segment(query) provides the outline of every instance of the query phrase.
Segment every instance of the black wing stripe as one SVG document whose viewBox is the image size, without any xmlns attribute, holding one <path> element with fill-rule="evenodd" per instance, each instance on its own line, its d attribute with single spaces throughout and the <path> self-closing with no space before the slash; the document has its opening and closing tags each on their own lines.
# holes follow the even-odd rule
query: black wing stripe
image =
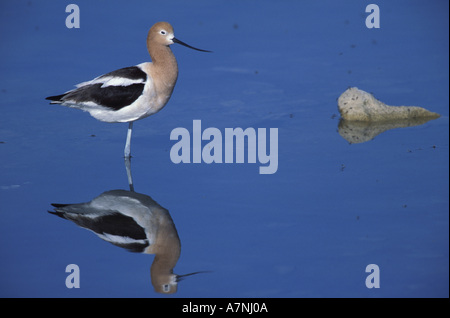
<svg viewBox="0 0 450 318">
<path fill-rule="evenodd" d="M 147 78 L 147 74 L 143 70 L 136 66 L 132 66 L 116 70 L 98 77 L 97 79 L 116 78 L 124 78 L 130 80 L 139 80 L 143 82 L 124 86 L 123 85 L 115 86 L 113 85 L 104 87 L 100 90 L 99 88 L 104 84 L 102 83 L 82 86 L 76 89 L 60 95 L 46 97 L 46 99 L 58 103 L 62 103 L 65 101 L 70 101 L 75 103 L 79 102 L 79 103 L 91 101 L 102 106 L 110 108 L 114 110 L 118 110 L 133 103 L 142 93 Z"/>
<path fill-rule="evenodd" d="M 147 78 L 147 74 L 138 67 L 136 66 L 130 66 L 132 67 L 127 67 L 110 72 L 99 77 L 99 78 L 112 77 L 120 77 L 129 79 L 134 80 L 139 80 L 139 79 L 145 82 Z"/>
<path fill-rule="evenodd" d="M 113 110 L 118 110 L 131 104 L 142 94 L 145 85 L 144 83 L 128 85 L 129 86 L 109 86 L 101 88 L 102 84 L 96 84 L 83 86 L 66 94 L 62 97 L 62 101 L 75 102 L 73 103 L 93 102 L 104 107 L 110 108 Z"/>
<path fill-rule="evenodd" d="M 107 234 L 116 236 L 127 237 L 136 240 L 143 240 L 147 239 L 145 231 L 142 227 L 135 222 L 133 218 L 116 212 L 95 217 L 89 216 L 83 216 L 82 214 L 66 213 L 58 210 L 55 212 L 49 212 L 71 221 L 79 226 L 90 230 L 98 234 L 103 235 Z"/>
</svg>

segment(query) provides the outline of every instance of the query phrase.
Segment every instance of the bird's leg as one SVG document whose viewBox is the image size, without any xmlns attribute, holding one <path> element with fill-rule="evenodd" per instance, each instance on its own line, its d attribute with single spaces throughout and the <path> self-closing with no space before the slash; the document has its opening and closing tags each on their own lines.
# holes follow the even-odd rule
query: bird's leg
<svg viewBox="0 0 450 318">
<path fill-rule="evenodd" d="M 127 174 L 128 181 L 129 185 L 130 191 L 134 192 L 134 187 L 131 172 L 131 158 L 129 157 L 125 157 L 125 166 Z"/>
<path fill-rule="evenodd" d="M 129 122 L 129 125 L 127 134 L 126 143 L 124 151 L 124 157 L 126 158 L 130 158 L 131 156 L 131 136 L 132 132 L 133 122 Z"/>
</svg>

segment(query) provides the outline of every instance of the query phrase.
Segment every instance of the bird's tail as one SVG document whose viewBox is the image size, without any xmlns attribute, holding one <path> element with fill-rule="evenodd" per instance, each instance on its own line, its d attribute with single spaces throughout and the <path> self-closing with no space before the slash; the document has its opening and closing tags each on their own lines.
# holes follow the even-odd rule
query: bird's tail
<svg viewBox="0 0 450 318">
<path fill-rule="evenodd" d="M 45 98 L 46 100 L 50 100 L 52 102 L 49 104 L 59 104 L 63 102 L 63 97 L 64 97 L 68 94 L 66 93 L 60 95 L 50 96 Z"/>
</svg>

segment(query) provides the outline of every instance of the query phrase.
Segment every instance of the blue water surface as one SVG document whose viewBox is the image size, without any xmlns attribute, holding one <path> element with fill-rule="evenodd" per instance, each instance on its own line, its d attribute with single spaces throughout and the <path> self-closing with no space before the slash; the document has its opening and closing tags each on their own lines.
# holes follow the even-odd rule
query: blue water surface
<svg viewBox="0 0 450 318">
<path fill-rule="evenodd" d="M 75 1 L 80 9 L 80 29 L 67 29 L 65 8 L 71 1 L 1 1 L 0 6 L 0 214 L 0 297 L 449 297 L 449 15 L 448 0 L 376 1 L 380 9 L 380 29 L 366 28 L 366 1 Z M 176 38 L 213 53 L 200 53 L 178 45 L 171 46 L 179 64 L 179 79 L 169 104 L 159 113 L 134 124 L 131 167 L 135 191 L 149 196 L 170 212 L 181 242 L 181 255 L 173 272 L 177 274 L 206 271 L 179 281 L 177 293 L 170 296 L 155 292 L 149 276 L 154 255 L 131 253 L 98 238 L 95 234 L 48 213 L 52 203 L 76 203 L 88 201 L 113 188 L 129 190 L 123 156 L 127 124 L 101 123 L 82 111 L 49 104 L 44 97 L 64 93 L 76 84 L 116 69 L 149 61 L 145 40 L 149 28 L 157 21 L 168 21 L 174 26 Z M 260 163 L 173 163 L 169 153 L 176 141 L 170 139 L 171 130 L 182 126 L 192 133 L 193 120 L 201 120 L 202 130 L 212 126 L 224 133 L 226 128 L 278 128 L 278 171 L 273 174 L 259 174 Z M 356 86 L 390 105 L 416 105 L 440 113 L 441 117 L 418 126 L 389 130 L 364 143 L 350 143 L 338 133 L 339 115 L 336 99 L 350 86 Z M 80 269 L 80 288 L 66 288 L 66 265 L 77 264 Z M 366 265 L 377 264 L 380 270 L 380 288 L 366 288 Z"/>
</svg>

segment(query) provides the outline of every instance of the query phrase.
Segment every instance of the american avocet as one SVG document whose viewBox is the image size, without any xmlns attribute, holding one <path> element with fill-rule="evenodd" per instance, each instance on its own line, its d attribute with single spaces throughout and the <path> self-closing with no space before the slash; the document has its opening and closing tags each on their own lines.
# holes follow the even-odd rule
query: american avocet
<svg viewBox="0 0 450 318">
<path fill-rule="evenodd" d="M 131 191 L 119 190 L 112 190 L 103 193 L 89 202 L 76 204 L 52 204 L 55 209 L 48 212 L 71 221 L 81 227 L 92 231 L 102 239 L 115 245 L 133 252 L 151 254 L 156 254 L 150 269 L 152 285 L 157 292 L 170 294 L 177 291 L 178 282 L 185 277 L 204 272 L 197 272 L 181 275 L 174 274 L 173 270 L 180 256 L 181 248 L 180 240 L 174 223 L 167 209 L 163 208 L 149 196 Z"/>
<path fill-rule="evenodd" d="M 78 84 L 77 88 L 60 95 L 47 97 L 46 100 L 52 100 L 51 104 L 59 104 L 89 112 L 91 116 L 101 121 L 114 123 L 119 122 L 129 122 L 127 137 L 124 153 L 126 157 L 130 158 L 130 147 L 133 122 L 151 115 L 161 110 L 167 103 L 170 98 L 177 80 L 178 72 L 177 62 L 169 46 L 173 43 L 177 43 L 195 50 L 206 52 L 211 52 L 195 48 L 175 38 L 173 28 L 168 22 L 158 22 L 150 28 L 147 39 L 147 46 L 152 62 L 146 62 L 135 66 L 127 67 L 102 75 L 89 81 Z"/>
</svg>

